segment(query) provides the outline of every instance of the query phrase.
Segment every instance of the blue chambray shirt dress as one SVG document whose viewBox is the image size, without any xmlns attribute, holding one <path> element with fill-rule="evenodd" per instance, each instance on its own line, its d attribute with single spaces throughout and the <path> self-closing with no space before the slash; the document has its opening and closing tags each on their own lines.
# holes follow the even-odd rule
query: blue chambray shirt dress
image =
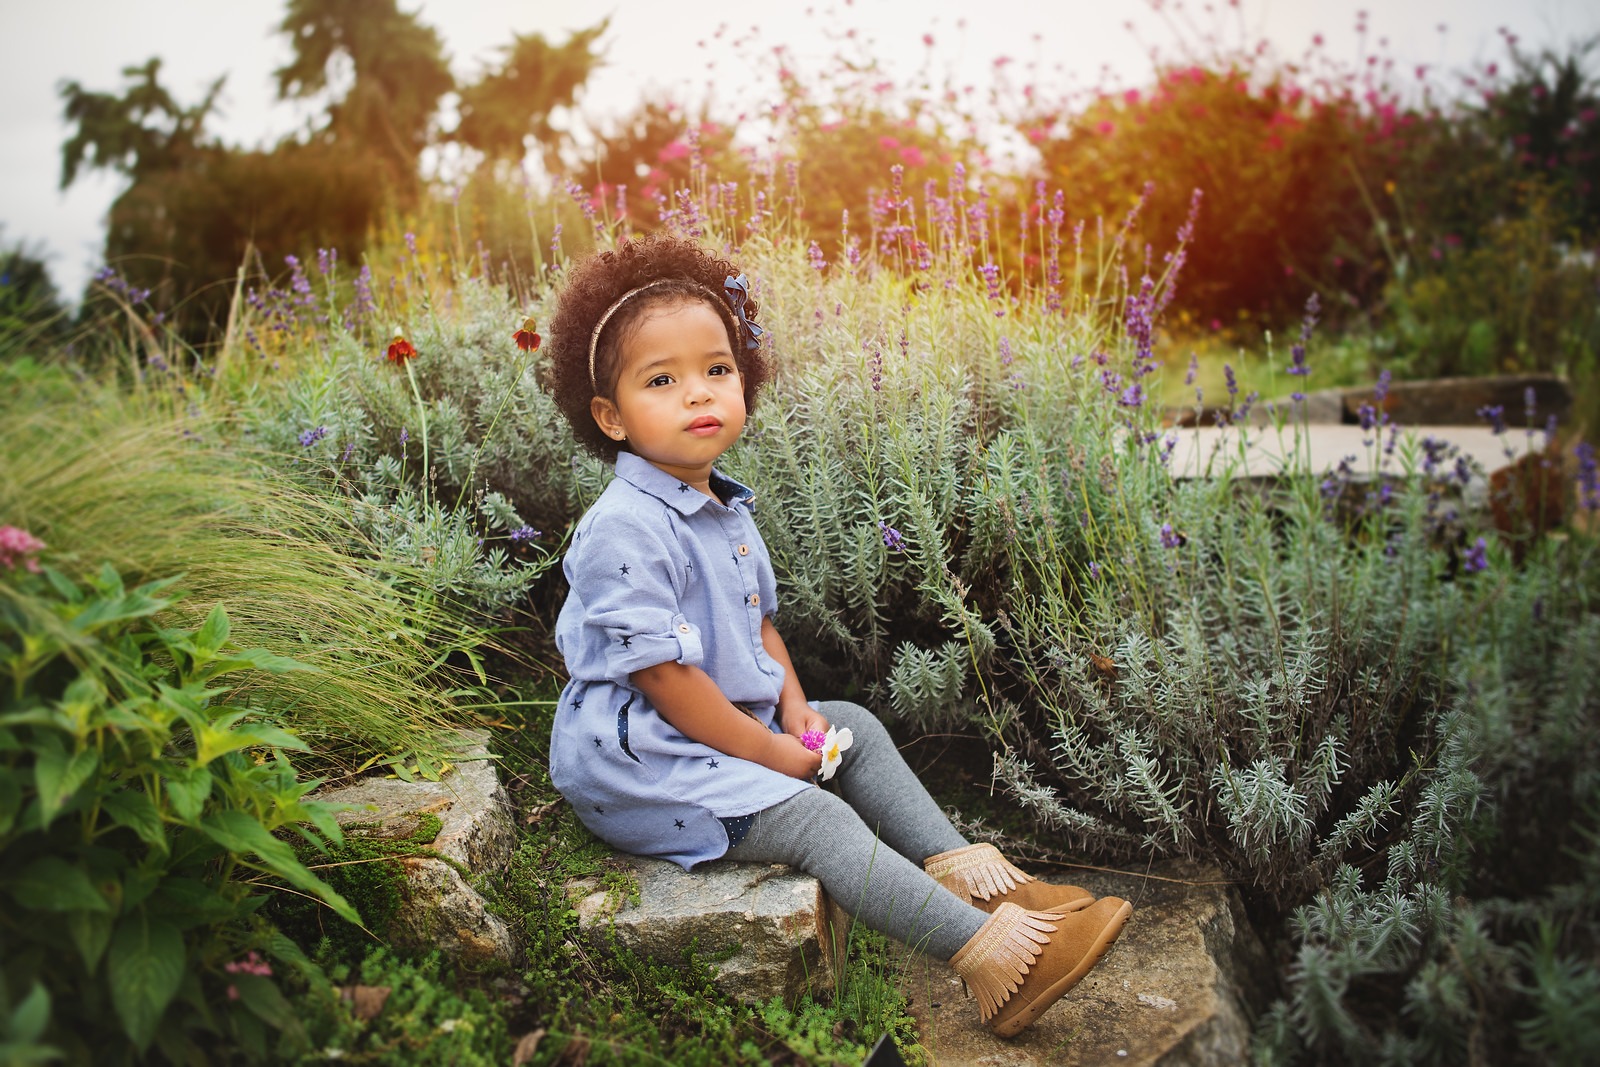
<svg viewBox="0 0 1600 1067">
<path fill-rule="evenodd" d="M 770 558 L 753 520 L 751 490 L 714 470 L 710 486 L 727 505 L 721 504 L 630 452 L 618 455 L 615 477 L 579 522 L 563 566 L 571 589 L 556 623 L 556 642 L 571 674 L 555 716 L 550 753 L 551 779 L 596 836 L 627 852 L 673 860 L 686 868 L 722 855 L 742 837 L 751 815 L 816 786 L 692 740 L 673 728 L 629 682 L 630 673 L 671 660 L 704 669 L 727 698 L 776 732 L 776 709 L 785 669 L 767 654 L 761 642 L 762 620 L 776 611 L 776 582 Z"/>
</svg>

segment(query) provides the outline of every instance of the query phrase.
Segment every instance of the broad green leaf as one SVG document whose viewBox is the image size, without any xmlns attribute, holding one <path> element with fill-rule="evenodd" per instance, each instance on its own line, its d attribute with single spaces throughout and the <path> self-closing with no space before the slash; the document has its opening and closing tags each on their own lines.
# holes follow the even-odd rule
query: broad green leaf
<svg viewBox="0 0 1600 1067">
<path fill-rule="evenodd" d="M 35 781 L 40 807 L 41 829 L 47 829 L 50 823 L 77 791 L 92 775 L 98 764 L 98 753 L 91 747 L 69 755 L 54 735 L 44 735 L 35 760 Z"/>
<path fill-rule="evenodd" d="M 240 910 L 236 904 L 199 879 L 175 876 L 165 878 L 146 902 L 146 910 L 153 915 L 160 915 L 182 928 L 223 921 L 236 917 Z"/>
<path fill-rule="evenodd" d="M 18 772 L 8 767 L 0 766 L 0 834 L 7 834 L 15 824 L 22 802 L 22 788 L 18 776 Z"/>
<path fill-rule="evenodd" d="M 262 648 L 256 648 L 237 653 L 213 662 L 202 673 L 202 677 L 209 679 L 221 674 L 250 669 L 258 669 L 274 674 L 283 674 L 295 671 L 320 673 L 318 668 L 286 656 L 279 655 Z"/>
<path fill-rule="evenodd" d="M 228 639 L 230 631 L 229 621 L 223 606 L 219 603 L 213 607 L 202 627 L 194 635 L 193 641 L 198 654 L 197 658 L 203 663 L 211 660 Z"/>
<path fill-rule="evenodd" d="M 28 993 L 12 1012 L 7 1028 L 10 1041 L 23 1045 L 34 1043 L 42 1036 L 49 1021 L 51 1001 L 48 991 L 42 982 L 35 981 Z"/>
<path fill-rule="evenodd" d="M 232 983 L 239 993 L 239 998 L 246 1008 L 269 1025 L 277 1029 L 298 1035 L 301 1030 L 301 1024 L 295 1009 L 284 997 L 273 981 L 265 976 L 239 974 L 232 977 Z"/>
<path fill-rule="evenodd" d="M 165 876 L 164 864 L 160 865 L 148 861 L 127 872 L 123 882 L 123 892 L 122 908 L 125 913 L 143 903 L 157 888 Z"/>
<path fill-rule="evenodd" d="M 93 720 L 96 711 L 105 705 L 107 695 L 105 687 L 94 674 L 85 673 L 77 676 L 66 688 L 57 704 L 57 711 L 76 736 L 83 739 L 95 724 Z"/>
<path fill-rule="evenodd" d="M 126 1032 L 141 1053 L 149 1046 L 163 1014 L 183 979 L 186 957 L 182 936 L 175 926 L 162 919 L 148 917 L 141 910 L 126 917 L 117 925 L 107 952 L 107 975 L 114 1009 Z"/>
<path fill-rule="evenodd" d="M 68 932 L 79 951 L 87 971 L 93 973 L 97 967 L 111 935 L 115 920 L 109 912 L 77 911 L 67 914 L 66 921 Z"/>
<path fill-rule="evenodd" d="M 195 731 L 198 761 L 205 765 L 227 753 L 247 748 L 285 748 L 297 751 L 309 751 L 308 746 L 295 735 L 283 729 L 265 723 L 254 723 L 238 728 L 228 728 L 235 722 L 249 713 L 237 712 L 217 720 L 218 725 L 208 725 Z"/>
<path fill-rule="evenodd" d="M 55 912 L 67 912 L 79 910 L 108 911 L 108 902 L 85 870 L 56 856 L 44 856 L 28 864 L 14 877 L 6 878 L 2 883 L 13 898 L 25 908 Z"/>
<path fill-rule="evenodd" d="M 320 898 L 348 921 L 359 925 L 361 920 L 351 905 L 303 865 L 287 843 L 273 836 L 260 822 L 242 811 L 221 811 L 209 815 L 201 821 L 200 829 L 218 844 L 239 855 L 255 854 L 266 868 L 302 890 Z"/>
<path fill-rule="evenodd" d="M 174 765 L 168 771 L 165 779 L 168 799 L 175 813 L 186 822 L 193 823 L 198 819 L 211 792 L 213 781 L 211 773 L 204 766 L 191 768 Z"/>
<path fill-rule="evenodd" d="M 64 575 L 53 568 L 44 568 L 48 581 L 62 599 L 70 603 L 78 603 L 82 598 L 83 594 L 81 590 Z"/>
<path fill-rule="evenodd" d="M 26 725 L 60 727 L 56 714 L 45 706 L 36 704 L 19 710 L 0 713 L 0 725 L 7 727 L 14 727 Z"/>
<path fill-rule="evenodd" d="M 155 804 L 144 793 L 127 789 L 105 795 L 101 799 L 102 808 L 116 824 L 129 828 L 144 842 L 164 852 L 167 847 L 165 829 Z"/>
</svg>

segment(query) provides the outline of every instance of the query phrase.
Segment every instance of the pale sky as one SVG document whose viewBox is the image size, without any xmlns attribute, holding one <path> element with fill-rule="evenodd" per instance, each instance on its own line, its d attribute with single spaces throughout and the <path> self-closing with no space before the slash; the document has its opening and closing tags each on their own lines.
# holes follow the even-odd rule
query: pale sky
<svg viewBox="0 0 1600 1067">
<path fill-rule="evenodd" d="M 649 92 L 696 100 L 714 82 L 719 100 L 737 99 L 738 108 L 713 108 L 727 116 L 772 100 L 772 64 L 751 62 L 781 43 L 792 49 L 802 69 L 815 69 L 842 47 L 879 60 L 904 83 L 930 62 L 922 35 L 933 34 L 932 74 L 988 90 L 997 56 L 1014 59 L 1013 73 L 1035 59 L 1042 91 L 1094 84 L 1103 66 L 1125 85 L 1141 85 L 1151 70 L 1145 46 L 1169 43 L 1173 37 L 1149 3 L 1136 0 L 835 0 L 731 3 L 721 0 L 401 0 L 400 6 L 439 30 L 456 74 L 470 78 L 517 32 L 541 32 L 556 41 L 611 14 L 611 27 L 603 41 L 605 61 L 580 102 L 579 126 L 628 110 Z M 196 102 L 208 81 L 227 73 L 222 118 L 212 127 L 230 144 L 268 144 L 306 123 L 316 109 L 274 102 L 271 70 L 288 60 L 287 42 L 275 30 L 287 5 L 279 0 L 0 0 L 0 39 L 7 44 L 0 85 L 0 248 L 20 240 L 46 258 L 59 289 L 72 300 L 99 261 L 105 211 L 122 186 L 115 176 L 88 174 L 65 193 L 58 190 L 63 125 L 56 85 L 70 78 L 93 90 L 121 90 L 120 68 L 161 56 L 164 84 L 184 104 Z M 1368 41 L 1385 36 L 1398 60 L 1453 70 L 1505 55 L 1496 28 L 1506 26 L 1528 47 L 1555 46 L 1600 34 L 1600 3 L 1587 0 L 1242 0 L 1241 17 L 1247 39 L 1267 38 L 1281 54 L 1298 56 L 1320 32 L 1336 56 L 1356 56 L 1356 11 L 1370 9 Z M 1203 4 L 1190 0 L 1197 22 L 1212 26 Z M 735 50 L 715 46 L 736 39 L 746 42 Z"/>
</svg>

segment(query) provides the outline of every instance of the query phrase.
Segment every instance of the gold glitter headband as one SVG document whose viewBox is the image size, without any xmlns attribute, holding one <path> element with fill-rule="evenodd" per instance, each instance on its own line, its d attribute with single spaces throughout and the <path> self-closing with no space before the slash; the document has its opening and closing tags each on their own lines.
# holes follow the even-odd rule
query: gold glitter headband
<svg viewBox="0 0 1600 1067">
<path fill-rule="evenodd" d="M 627 302 L 638 294 L 667 283 L 680 282 L 690 285 L 704 293 L 718 309 L 728 325 L 737 327 L 732 311 L 708 288 L 689 279 L 669 277 L 653 280 L 626 292 L 616 299 L 599 318 L 592 332 L 588 352 L 588 366 L 592 389 L 598 391 L 596 376 L 596 356 L 600 335 L 611 317 Z"/>
</svg>

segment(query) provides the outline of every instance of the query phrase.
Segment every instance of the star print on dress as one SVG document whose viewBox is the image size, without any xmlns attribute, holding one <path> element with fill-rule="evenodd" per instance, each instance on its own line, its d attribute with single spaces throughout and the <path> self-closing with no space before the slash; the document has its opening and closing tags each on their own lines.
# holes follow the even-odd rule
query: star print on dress
<svg viewBox="0 0 1600 1067">
<path fill-rule="evenodd" d="M 597 805 L 593 806 L 593 810 L 598 814 L 604 815 L 604 809 Z"/>
<path fill-rule="evenodd" d="M 624 564 L 620 566 L 620 574 L 625 577 L 629 572 L 629 564 Z"/>
<path fill-rule="evenodd" d="M 621 639 L 621 648 L 627 649 L 631 647 L 631 636 L 624 635 Z"/>
<path fill-rule="evenodd" d="M 686 828 L 684 821 L 681 819 L 674 819 L 674 827 L 681 830 Z"/>
<path fill-rule="evenodd" d="M 638 694 L 630 693 L 627 699 L 620 707 L 617 714 L 617 729 L 620 747 L 625 754 L 636 763 L 642 763 L 638 756 L 633 753 L 629 746 L 629 711 Z"/>
<path fill-rule="evenodd" d="M 709 769 L 717 769 L 720 765 L 718 761 L 714 758 L 708 760 L 707 765 Z"/>
<path fill-rule="evenodd" d="M 582 700 L 576 698 L 570 703 L 573 710 L 581 709 L 582 705 Z"/>
<path fill-rule="evenodd" d="M 603 742 L 600 737 L 593 738 L 594 744 L 597 749 L 603 747 Z"/>
<path fill-rule="evenodd" d="M 690 491 L 691 487 L 684 483 L 680 482 L 678 489 L 679 492 L 685 492 Z"/>
</svg>

